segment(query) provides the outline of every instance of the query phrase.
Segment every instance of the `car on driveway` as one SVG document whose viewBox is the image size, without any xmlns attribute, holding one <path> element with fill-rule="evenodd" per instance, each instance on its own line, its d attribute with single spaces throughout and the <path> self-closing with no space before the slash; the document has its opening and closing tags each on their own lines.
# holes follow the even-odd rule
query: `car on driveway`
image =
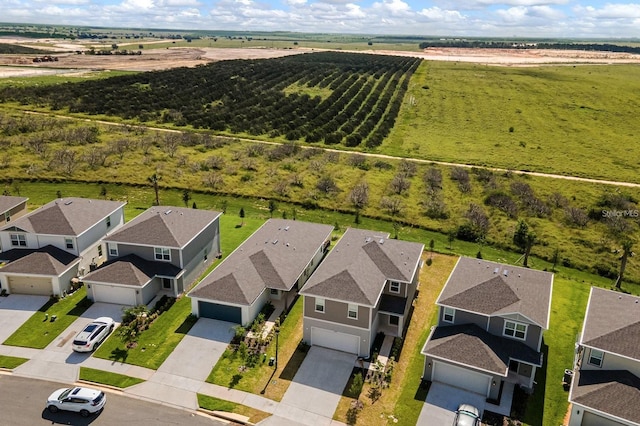
<svg viewBox="0 0 640 426">
<path fill-rule="evenodd" d="M 455 419 L 453 425 L 456 426 L 480 426 L 480 414 L 479 410 L 475 407 L 469 404 L 461 404 L 456 412 Z"/>
<path fill-rule="evenodd" d="M 77 352 L 91 352 L 104 340 L 113 329 L 115 325 L 114 320 L 109 317 L 100 317 L 85 326 L 85 328 L 75 336 L 72 345 L 72 349 Z"/>
<path fill-rule="evenodd" d="M 101 410 L 106 405 L 106 396 L 102 391 L 94 389 L 82 387 L 74 387 L 72 388 L 62 388 L 55 391 L 48 397 L 47 404 L 47 408 L 51 413 L 55 413 L 60 410 L 76 412 L 80 413 L 84 418 Z"/>
</svg>

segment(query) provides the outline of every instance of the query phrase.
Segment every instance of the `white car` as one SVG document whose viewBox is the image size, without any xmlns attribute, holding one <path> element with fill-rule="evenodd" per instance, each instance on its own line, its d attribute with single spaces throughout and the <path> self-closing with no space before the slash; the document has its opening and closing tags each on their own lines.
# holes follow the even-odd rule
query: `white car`
<svg viewBox="0 0 640 426">
<path fill-rule="evenodd" d="M 469 404 L 461 404 L 456 412 L 456 414 L 454 422 L 454 426 L 480 426 L 480 414 L 479 410 L 475 407 Z"/>
<path fill-rule="evenodd" d="M 51 413 L 55 413 L 60 410 L 77 412 L 86 417 L 101 410 L 106 405 L 106 395 L 101 391 L 95 389 L 80 387 L 62 388 L 55 391 L 48 397 L 47 404 L 47 408 Z"/>
<path fill-rule="evenodd" d="M 72 344 L 72 350 L 79 352 L 91 352 L 104 340 L 113 329 L 115 325 L 114 320 L 109 317 L 100 317 L 90 323 L 79 333 L 75 337 Z"/>
</svg>

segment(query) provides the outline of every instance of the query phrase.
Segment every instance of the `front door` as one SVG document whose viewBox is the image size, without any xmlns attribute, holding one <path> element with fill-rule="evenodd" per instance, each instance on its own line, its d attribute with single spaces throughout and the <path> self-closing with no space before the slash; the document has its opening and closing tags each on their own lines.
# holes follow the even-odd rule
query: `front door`
<svg viewBox="0 0 640 426">
<path fill-rule="evenodd" d="M 172 287 L 171 279 L 167 278 L 162 278 L 163 285 L 163 289 L 171 289 Z"/>
<path fill-rule="evenodd" d="M 399 324 L 399 317 L 394 315 L 389 315 L 389 324 L 394 326 L 398 326 Z"/>
</svg>

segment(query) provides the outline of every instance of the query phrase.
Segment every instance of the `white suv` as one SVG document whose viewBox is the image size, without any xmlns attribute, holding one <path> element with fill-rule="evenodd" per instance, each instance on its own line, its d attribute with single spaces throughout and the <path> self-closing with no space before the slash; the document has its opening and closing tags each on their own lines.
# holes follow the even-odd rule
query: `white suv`
<svg viewBox="0 0 640 426">
<path fill-rule="evenodd" d="M 75 337 L 72 344 L 72 350 L 79 352 L 91 352 L 104 340 L 113 329 L 115 325 L 114 320 L 108 317 L 100 317 L 90 323 L 79 333 Z"/>
<path fill-rule="evenodd" d="M 60 410 L 79 412 L 84 418 L 101 410 L 106 405 L 106 395 L 101 391 L 95 389 L 80 387 L 66 388 L 58 389 L 49 396 L 47 402 L 47 409 L 54 414 Z"/>
</svg>

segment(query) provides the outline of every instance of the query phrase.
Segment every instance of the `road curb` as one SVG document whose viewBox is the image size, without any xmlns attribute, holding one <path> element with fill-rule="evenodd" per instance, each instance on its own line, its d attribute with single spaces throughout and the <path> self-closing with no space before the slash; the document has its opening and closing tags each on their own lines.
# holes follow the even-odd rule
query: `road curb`
<svg viewBox="0 0 640 426">
<path fill-rule="evenodd" d="M 234 424 L 238 424 L 250 426 L 254 426 L 254 424 L 248 420 L 248 417 L 232 413 L 220 411 L 213 411 L 202 408 L 198 408 L 196 411 L 203 413 L 216 418 L 225 420 Z"/>
</svg>

